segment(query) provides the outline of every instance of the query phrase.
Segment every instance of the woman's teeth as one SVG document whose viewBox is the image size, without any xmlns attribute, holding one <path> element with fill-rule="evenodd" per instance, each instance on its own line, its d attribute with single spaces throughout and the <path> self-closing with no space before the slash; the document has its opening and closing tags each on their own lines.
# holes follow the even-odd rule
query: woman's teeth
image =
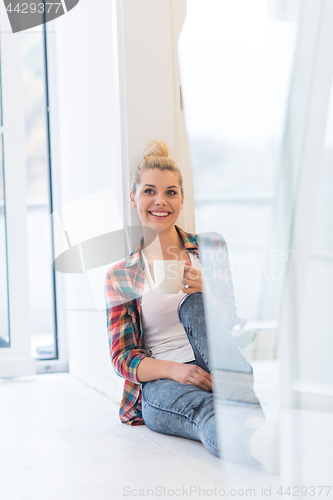
<svg viewBox="0 0 333 500">
<path fill-rule="evenodd" d="M 169 213 L 167 212 L 148 212 L 152 215 L 160 217 L 164 217 L 169 215 Z"/>
</svg>

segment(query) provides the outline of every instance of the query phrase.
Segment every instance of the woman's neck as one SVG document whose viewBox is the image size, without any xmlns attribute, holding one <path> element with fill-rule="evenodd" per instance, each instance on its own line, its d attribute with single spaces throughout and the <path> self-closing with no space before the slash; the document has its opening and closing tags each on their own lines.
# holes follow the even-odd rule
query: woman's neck
<svg viewBox="0 0 333 500">
<path fill-rule="evenodd" d="M 155 258 L 157 257 L 166 259 L 170 258 L 172 260 L 174 256 L 179 254 L 180 251 L 184 249 L 183 241 L 175 226 L 172 226 L 168 231 L 158 232 L 157 237 L 148 247 L 144 247 L 144 252 L 147 258 L 153 257 Z"/>
</svg>

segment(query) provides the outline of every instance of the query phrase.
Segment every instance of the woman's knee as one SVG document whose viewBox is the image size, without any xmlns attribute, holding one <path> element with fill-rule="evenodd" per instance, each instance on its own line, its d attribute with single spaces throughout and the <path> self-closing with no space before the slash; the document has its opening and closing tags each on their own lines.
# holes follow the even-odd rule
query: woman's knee
<svg viewBox="0 0 333 500">
<path fill-rule="evenodd" d="M 163 388 L 171 390 L 169 382 L 174 382 L 166 379 L 157 381 L 147 382 L 143 384 L 142 397 L 142 411 L 143 419 L 148 428 L 156 432 L 197 440 L 202 442 L 207 449 L 216 456 L 220 455 L 216 432 L 216 424 L 213 395 L 206 391 L 200 390 L 193 386 L 184 387 L 184 384 L 176 384 L 170 394 L 169 401 L 162 397 Z"/>
<path fill-rule="evenodd" d="M 188 295 L 181 305 L 179 309 L 178 314 L 180 322 L 184 325 L 189 325 L 193 323 L 197 324 L 200 323 L 205 324 L 205 318 L 203 298 L 203 294 L 201 292 L 198 292 Z"/>
<path fill-rule="evenodd" d="M 159 433 L 177 436 L 196 440 L 200 440 L 197 430 L 197 426 L 184 415 L 169 408 L 164 408 L 161 406 L 157 406 L 143 396 L 142 401 L 142 414 L 144 422 L 149 429 Z"/>
</svg>

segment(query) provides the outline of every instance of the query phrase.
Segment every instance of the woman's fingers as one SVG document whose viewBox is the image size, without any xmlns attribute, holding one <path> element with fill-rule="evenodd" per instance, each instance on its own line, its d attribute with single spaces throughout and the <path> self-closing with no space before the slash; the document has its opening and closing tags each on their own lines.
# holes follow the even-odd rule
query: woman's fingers
<svg viewBox="0 0 333 500">
<path fill-rule="evenodd" d="M 212 377 L 210 373 L 209 373 L 197 366 L 196 368 L 197 368 L 192 374 L 193 379 L 195 383 L 192 385 L 195 385 L 202 388 L 211 391 L 213 386 L 212 381 Z"/>
<path fill-rule="evenodd" d="M 193 385 L 200 388 L 208 391 L 212 391 L 212 378 L 211 374 L 203 369 L 197 365 L 191 364 L 190 365 L 186 364 L 174 363 L 173 368 L 171 375 L 171 379 L 184 384 Z"/>
<path fill-rule="evenodd" d="M 201 271 L 198 269 L 194 267 L 185 267 L 184 272 L 184 278 L 196 279 L 199 277 L 201 277 Z"/>
<path fill-rule="evenodd" d="M 212 381 L 212 375 L 207 371 L 201 368 L 200 366 L 196 365 L 196 372 L 205 377 L 211 381 Z"/>
<path fill-rule="evenodd" d="M 197 378 L 193 377 L 190 381 L 189 383 L 190 385 L 194 385 L 200 388 L 205 390 L 210 391 L 212 390 L 212 384 L 207 381 L 207 379 L 203 378 L 200 380 Z"/>
<path fill-rule="evenodd" d="M 199 285 L 199 280 L 195 280 L 187 278 L 184 280 L 184 284 L 187 285 L 189 285 L 189 287 L 193 288 L 197 287 L 198 283 Z"/>
<path fill-rule="evenodd" d="M 199 291 L 202 292 L 202 287 L 201 280 L 196 282 L 187 280 L 184 280 L 182 285 L 181 287 L 181 291 L 182 291 L 186 294 L 194 293 Z"/>
<path fill-rule="evenodd" d="M 198 269 L 192 266 L 185 266 L 182 284 L 181 290 L 186 294 L 194 293 L 198 291 L 202 291 L 202 287 L 201 270 Z"/>
</svg>

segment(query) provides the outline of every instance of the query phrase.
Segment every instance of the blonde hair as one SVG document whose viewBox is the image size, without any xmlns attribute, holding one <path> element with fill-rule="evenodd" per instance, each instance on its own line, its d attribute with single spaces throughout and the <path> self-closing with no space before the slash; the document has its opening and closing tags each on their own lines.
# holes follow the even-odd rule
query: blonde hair
<svg viewBox="0 0 333 500">
<path fill-rule="evenodd" d="M 168 147 L 164 142 L 160 141 L 153 141 L 144 152 L 143 156 L 144 160 L 140 162 L 135 171 L 131 190 L 135 195 L 137 186 L 140 182 L 141 174 L 143 171 L 156 168 L 162 171 L 164 170 L 168 170 L 177 174 L 179 178 L 180 189 L 181 191 L 181 195 L 184 196 L 183 187 L 183 178 L 180 170 L 176 163 L 172 159 L 168 158 Z"/>
</svg>

